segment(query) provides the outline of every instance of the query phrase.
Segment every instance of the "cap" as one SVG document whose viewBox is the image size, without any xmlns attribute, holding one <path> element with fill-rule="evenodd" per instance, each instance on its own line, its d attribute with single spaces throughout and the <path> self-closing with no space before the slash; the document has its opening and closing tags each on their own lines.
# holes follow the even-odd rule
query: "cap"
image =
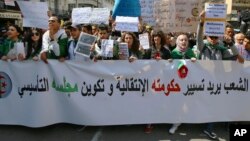
<svg viewBox="0 0 250 141">
<path fill-rule="evenodd" d="M 108 26 L 102 23 L 103 24 L 101 24 L 98 26 L 100 30 L 108 30 Z"/>
<path fill-rule="evenodd" d="M 71 28 L 76 28 L 80 30 L 81 30 L 82 27 L 81 24 L 77 24 L 73 23 L 71 24 Z"/>
</svg>

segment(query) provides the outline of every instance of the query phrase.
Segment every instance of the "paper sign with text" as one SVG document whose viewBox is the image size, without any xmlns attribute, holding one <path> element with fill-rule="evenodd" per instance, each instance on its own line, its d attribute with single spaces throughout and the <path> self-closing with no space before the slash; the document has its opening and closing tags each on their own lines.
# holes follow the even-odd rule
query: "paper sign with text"
<svg viewBox="0 0 250 141">
<path fill-rule="evenodd" d="M 225 25 L 227 8 L 226 4 L 212 3 L 205 3 L 205 18 L 204 31 L 204 35 L 211 36 L 224 36 L 225 30 Z"/>
<path fill-rule="evenodd" d="M 210 3 L 206 3 L 205 5 L 205 9 L 206 15 L 205 13 L 205 18 L 210 19 L 226 19 L 227 13 L 227 5 L 225 4 L 220 4 Z"/>
<path fill-rule="evenodd" d="M 72 15 L 72 23 L 79 24 L 99 24 L 103 23 L 104 24 L 108 24 L 109 22 L 109 18 L 110 12 L 108 8 L 97 8 L 86 7 L 82 8 L 73 8 Z"/>
<path fill-rule="evenodd" d="M 197 0 L 188 0 L 190 1 L 182 0 L 159 0 L 154 2 L 154 16 L 156 20 L 156 28 L 157 28 L 165 32 L 196 32 L 198 23 L 199 21 L 198 14 L 199 16 L 199 11 L 201 11 L 201 1 Z"/>
<path fill-rule="evenodd" d="M 73 8 L 71 18 L 72 16 L 72 23 L 77 24 L 85 24 L 89 23 L 89 21 L 92 9 L 90 8 L 92 7 L 86 7 L 82 8 Z"/>
<path fill-rule="evenodd" d="M 113 48 L 114 40 L 102 39 L 101 44 L 101 56 L 106 57 L 113 57 Z"/>
<path fill-rule="evenodd" d="M 119 43 L 119 54 L 122 54 L 125 59 L 128 59 L 129 58 L 129 54 L 128 45 L 127 43 Z"/>
<path fill-rule="evenodd" d="M 149 24 L 149 25 L 154 26 L 155 24 L 155 20 L 153 12 L 154 10 L 154 1 L 156 0 L 140 0 L 141 10 L 141 17 L 144 23 Z"/>
<path fill-rule="evenodd" d="M 225 28 L 225 22 L 217 22 L 205 21 L 204 26 L 205 26 L 204 31 L 204 35 L 209 36 L 224 36 Z"/>
<path fill-rule="evenodd" d="M 107 25 L 109 24 L 109 20 L 110 12 L 108 8 L 93 8 L 90 19 L 90 22 L 88 23 L 95 24 L 102 24 L 102 23 Z"/>
<path fill-rule="evenodd" d="M 143 33 L 145 34 L 140 34 L 139 37 L 140 44 L 143 48 L 144 49 L 149 49 L 150 48 L 149 39 L 148 33 Z"/>
<path fill-rule="evenodd" d="M 77 54 L 82 55 L 86 57 L 89 57 L 91 52 L 90 51 L 91 48 L 94 44 L 96 40 L 96 36 L 95 36 L 88 34 L 82 32 L 80 36 L 76 46 L 75 51 Z"/>
<path fill-rule="evenodd" d="M 116 24 L 115 29 L 118 31 L 127 31 L 134 32 L 138 32 L 138 24 L 139 22 L 138 17 L 129 17 L 117 16 L 116 19 Z"/>
</svg>

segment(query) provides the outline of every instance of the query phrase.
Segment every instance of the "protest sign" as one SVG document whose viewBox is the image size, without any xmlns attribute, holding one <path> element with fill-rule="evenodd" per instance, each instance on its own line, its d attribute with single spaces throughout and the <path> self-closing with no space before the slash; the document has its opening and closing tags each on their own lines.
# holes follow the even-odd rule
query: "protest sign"
<svg viewBox="0 0 250 141">
<path fill-rule="evenodd" d="M 140 44 L 143 48 L 144 49 L 149 49 L 150 47 L 148 33 L 143 33 L 145 34 L 140 34 L 139 37 Z"/>
<path fill-rule="evenodd" d="M 219 22 L 213 21 L 205 21 L 204 26 L 205 26 L 204 31 L 204 35 L 211 36 L 223 36 L 225 31 L 225 22 L 221 22 L 217 21 Z"/>
<path fill-rule="evenodd" d="M 108 8 L 97 8 L 86 7 L 82 8 L 74 8 L 72 11 L 72 23 L 79 24 L 99 24 L 103 23 L 104 24 L 108 24 L 109 22 L 109 18 L 110 12 Z"/>
<path fill-rule="evenodd" d="M 138 24 L 139 22 L 138 17 L 129 17 L 117 16 L 116 19 L 116 24 L 115 29 L 119 31 L 127 31 L 134 32 L 138 32 Z"/>
<path fill-rule="evenodd" d="M 198 14 L 199 16 L 199 11 L 201 11 L 201 4 L 202 2 L 198 0 L 191 0 L 187 1 L 181 0 L 158 0 L 154 2 L 154 16 L 156 20 L 156 27 L 161 30 L 165 32 L 196 32 L 197 26 L 199 21 Z"/>
<path fill-rule="evenodd" d="M 156 28 L 161 30 L 164 31 L 169 31 L 171 29 L 175 28 L 175 1 L 166 0 L 162 0 L 154 3 L 154 16 L 156 20 Z"/>
<path fill-rule="evenodd" d="M 18 4 L 20 8 L 23 15 L 23 26 L 26 27 L 33 27 L 37 28 L 46 29 L 48 28 L 48 21 L 49 17 L 47 15 L 48 7 L 47 2 L 39 2 L 21 1 L 16 1 Z"/>
<path fill-rule="evenodd" d="M 90 51 L 91 46 L 94 45 L 95 41 L 96 41 L 96 37 L 92 35 L 84 33 L 81 33 L 81 34 L 77 43 L 75 50 L 76 53 L 83 56 L 88 57 L 89 57 L 91 52 Z"/>
<path fill-rule="evenodd" d="M 72 23 L 77 24 L 85 24 L 89 23 L 89 21 L 92 9 L 90 8 L 92 7 L 84 7 L 82 8 L 73 8 L 72 13 Z"/>
<path fill-rule="evenodd" d="M 209 36 L 224 36 L 225 29 L 225 25 L 226 17 L 227 8 L 226 4 L 212 3 L 206 3 L 205 6 L 205 18 L 204 31 L 204 35 Z"/>
<path fill-rule="evenodd" d="M 206 3 L 205 6 L 205 13 L 206 11 L 205 18 L 208 19 L 226 19 L 227 13 L 226 14 L 227 8 L 228 7 L 224 4 L 208 3 Z"/>
<path fill-rule="evenodd" d="M 143 22 L 152 26 L 156 25 L 155 24 L 155 20 L 153 12 L 154 10 L 153 11 L 154 7 L 154 1 L 156 0 L 140 0 L 141 10 L 141 17 Z"/>
<path fill-rule="evenodd" d="M 137 17 L 141 16 L 141 11 L 140 4 L 139 0 L 115 0 L 115 5 L 114 3 L 112 18 L 115 19 L 117 15 L 118 16 L 124 16 L 133 17 Z"/>
<path fill-rule="evenodd" d="M 122 54 L 125 59 L 128 59 L 129 58 L 129 54 L 128 45 L 127 43 L 119 43 L 119 54 Z"/>
<path fill-rule="evenodd" d="M 110 12 L 108 8 L 93 8 L 92 12 L 91 13 L 90 22 L 88 23 L 95 24 L 102 24 L 102 23 L 107 25 L 109 24 L 109 20 Z"/>
<path fill-rule="evenodd" d="M 102 38 L 101 45 L 101 56 L 106 57 L 113 57 L 113 47 L 114 41 L 113 40 L 103 39 Z"/>
</svg>

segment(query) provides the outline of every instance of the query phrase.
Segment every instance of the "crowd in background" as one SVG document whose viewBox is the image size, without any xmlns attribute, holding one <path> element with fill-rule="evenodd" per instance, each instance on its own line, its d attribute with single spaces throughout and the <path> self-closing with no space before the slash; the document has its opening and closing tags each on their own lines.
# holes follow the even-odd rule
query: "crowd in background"
<svg viewBox="0 0 250 141">
<path fill-rule="evenodd" d="M 90 50 L 91 54 L 87 60 L 91 60 L 95 61 L 102 60 L 126 60 L 132 62 L 138 59 L 152 59 L 159 60 L 164 59 L 170 62 L 174 59 L 190 59 L 194 62 L 197 60 L 236 60 L 242 63 L 246 60 L 250 60 L 250 32 L 235 33 L 233 27 L 228 23 L 225 29 L 225 34 L 223 37 L 211 36 L 203 36 L 204 13 L 200 13 L 201 20 L 197 28 L 197 33 L 172 33 L 165 31 L 155 30 L 154 27 L 141 22 L 139 24 L 139 32 L 122 32 L 114 30 L 115 23 L 111 18 L 109 25 L 102 24 L 98 25 L 84 24 L 80 24 L 76 25 L 69 20 L 65 21 L 61 25 L 61 20 L 58 16 L 53 15 L 49 18 L 48 25 L 48 30 L 33 28 L 24 28 L 24 31 L 16 25 L 10 24 L 1 35 L 0 42 L 0 59 L 3 61 L 13 61 L 17 60 L 21 61 L 30 60 L 38 61 L 41 60 L 48 64 L 48 59 L 57 59 L 61 62 L 68 60 L 84 61 L 87 59 L 82 56 L 75 53 L 75 49 L 80 36 L 82 32 L 96 36 L 97 38 L 96 42 L 92 46 Z M 101 40 L 106 39 L 114 40 L 113 51 L 113 57 L 104 57 L 100 55 L 101 45 Z M 139 35 L 143 33 L 147 33 L 149 38 L 150 49 L 144 49 L 140 44 Z M 129 51 L 129 56 L 127 59 L 119 50 L 119 43 L 127 43 Z M 211 122 L 203 132 L 213 139 L 217 138 L 216 134 L 211 131 L 212 125 Z M 25 53 L 18 53 L 16 47 L 21 44 L 23 44 L 25 49 Z M 177 123 L 168 131 L 173 135 L 181 123 Z M 148 124 L 145 129 L 145 132 L 150 133 L 152 130 L 152 125 Z"/>
</svg>

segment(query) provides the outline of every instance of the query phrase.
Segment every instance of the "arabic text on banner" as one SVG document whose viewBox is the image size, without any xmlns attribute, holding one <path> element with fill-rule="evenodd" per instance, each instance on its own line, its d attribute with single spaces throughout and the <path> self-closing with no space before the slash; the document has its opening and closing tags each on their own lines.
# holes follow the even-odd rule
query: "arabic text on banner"
<svg viewBox="0 0 250 141">
<path fill-rule="evenodd" d="M 79 62 L 75 61 L 66 61 L 62 63 L 56 60 L 49 60 L 48 65 L 41 61 L 37 63 L 31 60 L 22 62 L 8 62 L 0 61 L 0 124 L 15 125 L 21 125 L 33 127 L 40 127 L 58 123 L 69 123 L 81 125 L 112 125 L 135 124 L 158 123 L 200 123 L 230 121 L 250 121 L 250 111 L 245 107 L 250 107 L 249 99 L 250 99 L 249 85 L 250 73 L 250 62 L 246 61 L 243 65 L 234 61 L 197 61 L 194 63 L 188 60 L 184 62 L 187 71 L 185 78 L 180 78 L 178 74 L 178 70 L 181 60 L 175 60 L 171 63 L 167 61 L 143 60 L 137 60 L 130 64 L 128 60 L 112 60 L 93 62 L 83 61 Z"/>
</svg>

